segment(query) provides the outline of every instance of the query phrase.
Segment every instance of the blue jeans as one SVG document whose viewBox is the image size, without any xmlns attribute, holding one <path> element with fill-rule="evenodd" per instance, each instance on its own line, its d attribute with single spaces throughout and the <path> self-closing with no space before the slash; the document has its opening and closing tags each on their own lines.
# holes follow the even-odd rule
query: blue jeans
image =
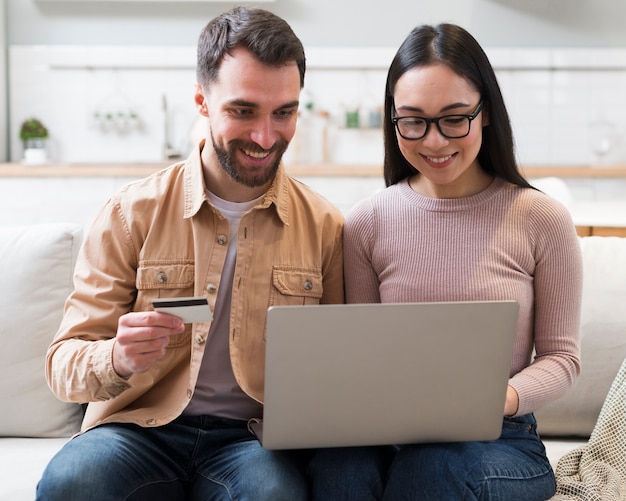
<svg viewBox="0 0 626 501">
<path fill-rule="evenodd" d="M 380 447 L 357 447 L 320 449 L 316 451 L 308 465 L 308 472 L 311 483 L 312 501 L 374 501 L 382 499 L 385 486 L 386 472 L 397 449 L 395 446 L 382 446 Z"/>
<path fill-rule="evenodd" d="M 265 450 L 247 429 L 246 422 L 205 416 L 182 417 L 167 425 L 156 428 L 144 428 L 131 424 L 105 424 L 88 431 L 69 441 L 49 463 L 37 488 L 37 499 L 48 501 L 135 500 L 164 501 L 187 500 L 284 500 L 295 501 L 308 499 L 308 485 L 304 476 L 305 452 L 281 452 Z"/>
<path fill-rule="evenodd" d="M 512 418 L 505 418 L 500 439 L 493 441 L 402 446 L 389 467 L 384 499 L 396 501 L 420 499 L 437 500 L 543 501 L 554 495 L 556 487 L 554 473 L 546 456 L 545 448 L 536 432 L 536 422 L 533 414 Z"/>
<path fill-rule="evenodd" d="M 492 441 L 433 444 L 414 444 L 400 446 L 392 453 L 389 447 L 362 447 L 319 450 L 309 464 L 313 496 L 317 500 L 368 501 L 373 500 L 404 501 L 422 500 L 435 501 L 476 501 L 542 501 L 550 498 L 555 492 L 555 478 L 543 445 L 536 432 L 536 422 L 533 414 L 513 418 L 505 418 L 500 439 Z"/>
</svg>

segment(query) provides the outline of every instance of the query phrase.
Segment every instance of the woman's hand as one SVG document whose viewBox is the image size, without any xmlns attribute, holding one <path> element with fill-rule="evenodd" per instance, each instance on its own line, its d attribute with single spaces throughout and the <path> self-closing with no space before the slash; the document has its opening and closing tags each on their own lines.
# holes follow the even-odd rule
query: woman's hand
<svg viewBox="0 0 626 501">
<path fill-rule="evenodd" d="M 504 416 L 512 416 L 516 414 L 519 407 L 519 397 L 515 389 L 509 385 L 507 388 L 505 403 L 504 412 Z"/>
</svg>

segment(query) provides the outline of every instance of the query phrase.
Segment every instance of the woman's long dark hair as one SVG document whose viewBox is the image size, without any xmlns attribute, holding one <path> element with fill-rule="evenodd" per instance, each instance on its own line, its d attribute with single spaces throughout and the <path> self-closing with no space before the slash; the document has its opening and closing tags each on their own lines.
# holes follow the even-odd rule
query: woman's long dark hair
<svg viewBox="0 0 626 501">
<path fill-rule="evenodd" d="M 520 186 L 531 187 L 519 171 L 515 158 L 513 136 L 510 121 L 494 71 L 485 53 L 473 36 L 459 26 L 451 24 L 440 24 L 436 26 L 422 25 L 413 29 L 398 50 L 390 66 L 387 77 L 384 116 L 384 142 L 385 146 L 384 167 L 384 176 L 387 187 L 419 172 L 404 158 L 400 150 L 394 125 L 391 120 L 393 110 L 395 85 L 402 75 L 413 68 L 439 63 L 444 64 L 457 74 L 471 83 L 480 94 L 485 103 L 484 112 L 489 118 L 489 125 L 484 127 L 482 145 L 478 154 L 478 161 L 485 171 Z"/>
</svg>

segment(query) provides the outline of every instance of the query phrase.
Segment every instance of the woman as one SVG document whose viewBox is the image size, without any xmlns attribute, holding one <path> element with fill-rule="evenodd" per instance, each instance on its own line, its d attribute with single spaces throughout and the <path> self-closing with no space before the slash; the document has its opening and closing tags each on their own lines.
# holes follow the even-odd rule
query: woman
<svg viewBox="0 0 626 501">
<path fill-rule="evenodd" d="M 385 150 L 384 173 L 387 188 L 359 204 L 347 218 L 344 234 L 346 294 L 349 303 L 484 300 L 514 300 L 520 303 L 520 312 L 500 439 L 494 441 L 400 446 L 386 473 L 385 500 L 545 500 L 555 493 L 554 475 L 537 432 L 533 411 L 562 395 L 573 385 L 580 371 L 578 335 L 582 279 L 581 258 L 575 228 L 565 207 L 530 186 L 520 173 L 515 161 L 511 125 L 495 75 L 483 50 L 471 35 L 456 25 L 444 24 L 416 27 L 400 47 L 388 71 L 385 105 Z M 363 457 L 350 464 L 363 468 Z M 459 416 L 466 426 L 472 415 Z M 376 471 L 369 458 L 368 475 Z M 342 467 L 350 463 L 344 456 Z"/>
</svg>

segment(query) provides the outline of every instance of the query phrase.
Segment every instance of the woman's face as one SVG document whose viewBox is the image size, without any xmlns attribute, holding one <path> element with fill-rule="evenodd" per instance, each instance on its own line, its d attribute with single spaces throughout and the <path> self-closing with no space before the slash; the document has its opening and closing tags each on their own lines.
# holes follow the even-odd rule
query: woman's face
<svg viewBox="0 0 626 501">
<path fill-rule="evenodd" d="M 400 149 L 407 161 L 421 173 L 411 180 L 411 186 L 418 192 L 428 196 L 443 198 L 453 198 L 471 195 L 483 189 L 491 178 L 480 167 L 477 157 L 482 141 L 482 127 L 487 124 L 485 112 L 481 111 L 471 123 L 470 131 L 467 136 L 453 140 L 442 135 L 435 124 L 431 123 L 426 135 L 420 140 L 406 140 L 396 132 Z M 481 100 L 480 94 L 470 83 L 442 63 L 414 68 L 404 73 L 396 83 L 394 92 L 395 116 L 405 116 L 431 118 L 454 114 L 472 115 Z"/>
</svg>

